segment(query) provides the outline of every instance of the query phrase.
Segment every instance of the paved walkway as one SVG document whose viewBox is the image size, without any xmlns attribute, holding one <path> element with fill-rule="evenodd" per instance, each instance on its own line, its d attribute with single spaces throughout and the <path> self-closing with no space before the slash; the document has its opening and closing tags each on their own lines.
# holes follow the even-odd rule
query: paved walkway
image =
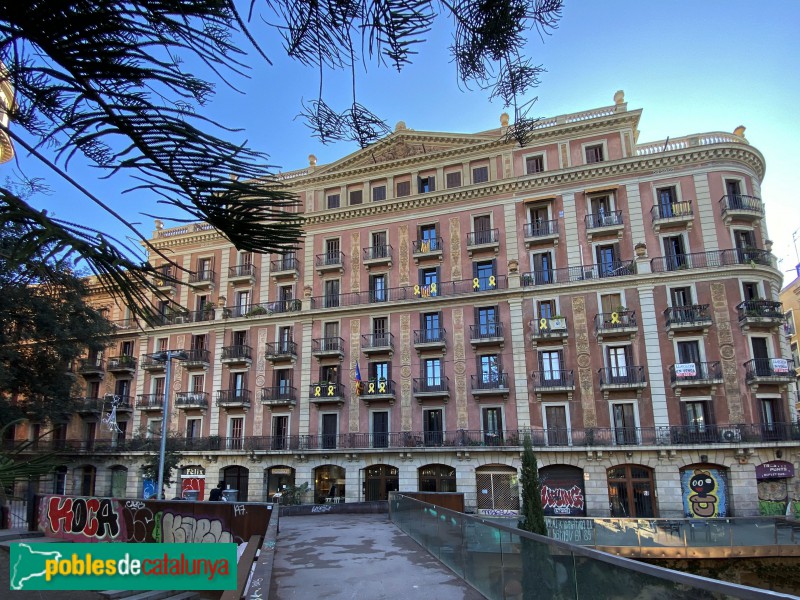
<svg viewBox="0 0 800 600">
<path fill-rule="evenodd" d="M 484 596 L 465 583 L 393 524 L 386 514 L 346 515 L 313 515 L 281 518 L 275 556 L 269 600 L 310 600 L 321 598 L 328 600 L 404 600 L 423 597 L 439 600 L 484 600 Z"/>
</svg>

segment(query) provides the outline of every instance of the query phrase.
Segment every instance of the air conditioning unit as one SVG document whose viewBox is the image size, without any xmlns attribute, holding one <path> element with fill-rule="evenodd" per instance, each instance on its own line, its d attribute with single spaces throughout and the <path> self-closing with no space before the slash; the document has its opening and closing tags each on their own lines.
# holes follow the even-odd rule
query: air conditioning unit
<svg viewBox="0 0 800 600">
<path fill-rule="evenodd" d="M 593 270 L 587 270 L 589 271 L 585 271 L 583 275 L 583 279 L 592 279 L 594 278 L 594 274 Z"/>
<path fill-rule="evenodd" d="M 720 428 L 720 440 L 724 442 L 741 442 L 741 432 L 736 428 L 726 427 L 728 428 Z"/>
</svg>

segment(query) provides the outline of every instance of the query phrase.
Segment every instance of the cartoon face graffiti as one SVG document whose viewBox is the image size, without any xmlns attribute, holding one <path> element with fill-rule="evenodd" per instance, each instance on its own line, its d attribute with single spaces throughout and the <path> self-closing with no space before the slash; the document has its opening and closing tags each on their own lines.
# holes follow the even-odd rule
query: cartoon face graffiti
<svg viewBox="0 0 800 600">
<path fill-rule="evenodd" d="M 710 493 L 718 486 L 712 474 L 706 470 L 695 470 L 689 482 L 690 489 L 695 493 L 687 498 L 691 505 L 691 512 L 696 516 L 705 518 L 714 516 L 718 499 L 716 496 Z"/>
</svg>

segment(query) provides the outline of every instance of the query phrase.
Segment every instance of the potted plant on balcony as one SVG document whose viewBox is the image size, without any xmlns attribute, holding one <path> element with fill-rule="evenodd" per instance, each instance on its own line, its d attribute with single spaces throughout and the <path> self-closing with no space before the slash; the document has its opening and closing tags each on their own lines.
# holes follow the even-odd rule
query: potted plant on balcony
<svg viewBox="0 0 800 600">
<path fill-rule="evenodd" d="M 638 242 L 634 247 L 635 253 L 638 258 L 642 258 L 645 257 L 646 253 L 646 244 L 642 242 Z"/>
<path fill-rule="evenodd" d="M 267 314 L 267 310 L 263 306 L 257 305 L 249 309 L 245 316 L 248 317 L 258 316 L 262 316 Z"/>
</svg>

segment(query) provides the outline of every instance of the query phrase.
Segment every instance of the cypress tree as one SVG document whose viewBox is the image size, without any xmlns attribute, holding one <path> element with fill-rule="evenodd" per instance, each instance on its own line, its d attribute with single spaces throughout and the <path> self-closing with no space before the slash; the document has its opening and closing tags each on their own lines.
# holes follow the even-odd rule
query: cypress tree
<svg viewBox="0 0 800 600">
<path fill-rule="evenodd" d="M 521 474 L 522 496 L 521 518 L 518 525 L 519 529 L 546 536 L 547 532 L 542 503 L 537 459 L 532 447 L 530 436 L 526 435 L 524 439 L 524 445 Z"/>
</svg>

